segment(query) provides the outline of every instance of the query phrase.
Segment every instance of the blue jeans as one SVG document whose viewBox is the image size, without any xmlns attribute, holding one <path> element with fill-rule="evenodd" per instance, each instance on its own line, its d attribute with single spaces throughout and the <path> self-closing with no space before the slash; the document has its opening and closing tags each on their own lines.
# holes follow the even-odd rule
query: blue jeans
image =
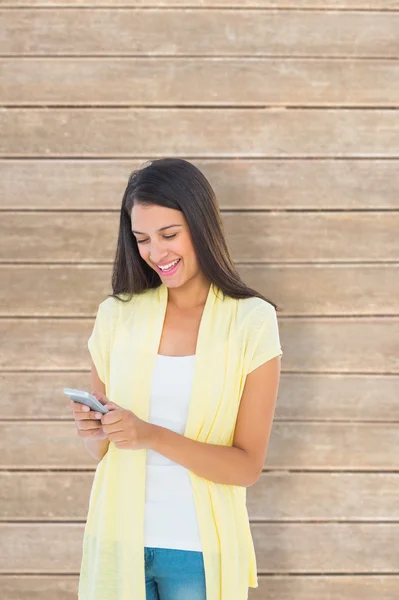
<svg viewBox="0 0 399 600">
<path fill-rule="evenodd" d="M 206 594 L 205 575 L 203 559 L 203 553 L 199 551 L 193 551 L 174 549 L 150 547 L 145 547 L 145 566 L 146 600 L 206 600 Z"/>
</svg>

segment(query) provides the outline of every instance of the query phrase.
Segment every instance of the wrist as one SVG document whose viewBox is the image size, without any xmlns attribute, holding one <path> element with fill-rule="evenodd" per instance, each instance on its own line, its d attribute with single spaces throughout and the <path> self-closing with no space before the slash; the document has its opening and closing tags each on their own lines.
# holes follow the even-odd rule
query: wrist
<svg viewBox="0 0 399 600">
<path fill-rule="evenodd" d="M 98 461 L 102 459 L 108 450 L 109 442 L 108 438 L 100 439 L 84 438 L 84 444 L 90 455 Z"/>
<path fill-rule="evenodd" d="M 156 450 L 157 445 L 160 434 L 162 427 L 149 423 L 147 423 L 147 436 L 146 434 L 147 441 L 146 448 L 152 450 Z"/>
</svg>

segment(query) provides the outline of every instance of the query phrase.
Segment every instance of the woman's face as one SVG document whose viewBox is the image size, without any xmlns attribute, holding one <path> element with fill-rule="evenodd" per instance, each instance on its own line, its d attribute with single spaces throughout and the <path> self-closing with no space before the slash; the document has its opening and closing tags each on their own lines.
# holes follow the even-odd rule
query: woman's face
<svg viewBox="0 0 399 600">
<path fill-rule="evenodd" d="M 132 209 L 131 218 L 131 225 L 133 234 L 136 238 L 140 255 L 159 275 L 167 287 L 177 287 L 183 284 L 200 273 L 197 258 L 194 250 L 190 231 L 184 215 L 181 211 L 156 205 L 145 205 L 135 204 Z M 177 266 L 168 271 L 162 272 L 159 266 L 168 265 L 179 259 Z"/>
</svg>

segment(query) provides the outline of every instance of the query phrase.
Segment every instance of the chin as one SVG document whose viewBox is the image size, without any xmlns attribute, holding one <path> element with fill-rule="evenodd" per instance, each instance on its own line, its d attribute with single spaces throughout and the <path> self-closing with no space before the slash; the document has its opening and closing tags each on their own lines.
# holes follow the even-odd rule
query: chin
<svg viewBox="0 0 399 600">
<path fill-rule="evenodd" d="M 181 282 L 182 281 L 176 282 L 170 281 L 166 279 L 161 279 L 161 282 L 167 286 L 167 287 L 174 288 L 181 287 L 186 283 L 185 281 Z"/>
</svg>

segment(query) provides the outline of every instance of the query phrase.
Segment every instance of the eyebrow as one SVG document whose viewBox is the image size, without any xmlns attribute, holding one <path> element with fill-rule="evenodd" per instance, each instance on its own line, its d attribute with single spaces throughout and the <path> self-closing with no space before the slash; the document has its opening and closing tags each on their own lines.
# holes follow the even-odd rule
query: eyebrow
<svg viewBox="0 0 399 600">
<path fill-rule="evenodd" d="M 160 228 L 158 231 L 159 232 L 167 229 L 173 227 L 182 227 L 182 225 L 180 224 L 174 224 L 166 226 Z M 140 232 L 138 231 L 132 230 L 133 233 L 136 233 L 146 235 L 144 232 Z"/>
</svg>

